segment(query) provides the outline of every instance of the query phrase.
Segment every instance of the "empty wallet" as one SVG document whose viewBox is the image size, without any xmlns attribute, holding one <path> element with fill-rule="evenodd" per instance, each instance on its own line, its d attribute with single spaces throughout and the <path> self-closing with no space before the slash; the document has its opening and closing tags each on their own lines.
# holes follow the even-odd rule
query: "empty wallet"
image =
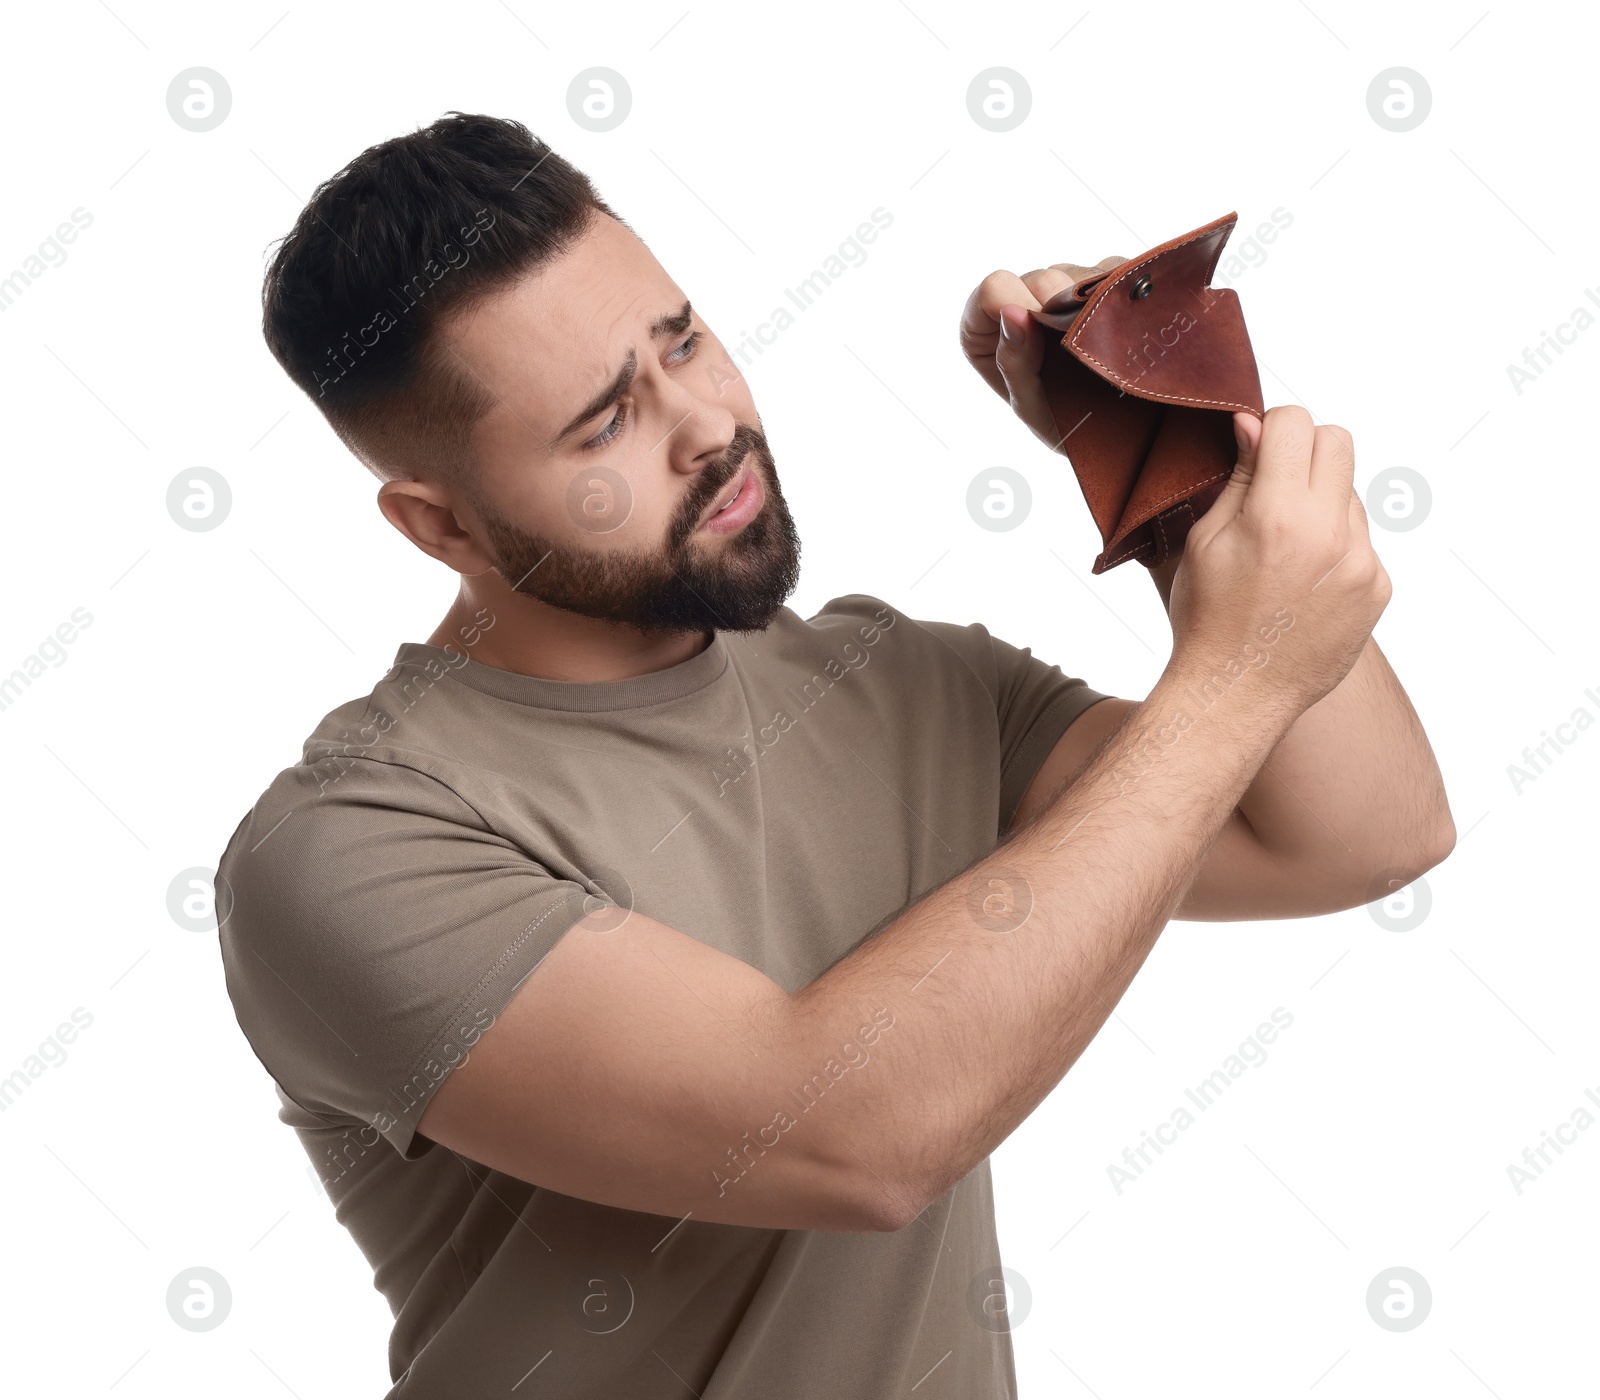
<svg viewBox="0 0 1600 1400">
<path fill-rule="evenodd" d="M 1208 284 L 1237 220 L 1236 211 L 1062 290 L 1031 315 L 1045 326 L 1064 332 L 1058 343 L 1048 336 L 1040 376 L 1057 432 L 1104 543 L 1091 571 L 1098 575 L 1132 558 L 1154 569 L 1180 547 L 1190 528 L 1221 493 L 1238 457 L 1232 419 L 1236 410 L 1264 416 L 1260 377 L 1236 292 Z"/>
</svg>

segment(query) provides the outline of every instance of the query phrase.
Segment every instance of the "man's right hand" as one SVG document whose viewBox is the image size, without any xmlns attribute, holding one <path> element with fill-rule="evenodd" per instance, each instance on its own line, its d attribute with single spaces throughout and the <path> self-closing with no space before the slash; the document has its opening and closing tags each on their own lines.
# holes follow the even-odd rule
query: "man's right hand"
<svg viewBox="0 0 1600 1400">
<path fill-rule="evenodd" d="M 1243 412 L 1233 416 L 1242 441 L 1238 465 L 1219 498 L 1188 533 L 1169 604 L 1175 644 L 1169 669 L 1207 676 L 1235 662 L 1258 674 L 1249 693 L 1295 717 L 1329 693 L 1353 667 L 1392 594 L 1391 581 L 1371 544 L 1365 510 L 1353 486 L 1354 456 L 1351 435 L 1340 426 L 1315 426 L 1303 407 L 1285 405 L 1268 410 L 1263 421 Z"/>
</svg>

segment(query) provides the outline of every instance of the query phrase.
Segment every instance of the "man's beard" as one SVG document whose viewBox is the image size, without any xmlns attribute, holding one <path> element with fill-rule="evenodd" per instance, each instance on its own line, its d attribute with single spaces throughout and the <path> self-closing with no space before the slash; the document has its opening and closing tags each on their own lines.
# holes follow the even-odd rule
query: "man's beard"
<svg viewBox="0 0 1600 1400">
<path fill-rule="evenodd" d="M 515 525 L 487 501 L 475 497 L 474 506 L 486 529 L 499 572 L 513 589 L 557 608 L 649 632 L 758 631 L 767 627 L 798 583 L 800 540 L 781 490 L 767 441 L 760 429 L 741 423 L 721 460 L 699 471 L 669 526 L 665 548 L 659 552 L 581 550 L 558 545 Z M 710 553 L 691 548 L 691 539 L 704 513 L 735 477 L 747 453 L 765 496 L 759 514 Z"/>
</svg>

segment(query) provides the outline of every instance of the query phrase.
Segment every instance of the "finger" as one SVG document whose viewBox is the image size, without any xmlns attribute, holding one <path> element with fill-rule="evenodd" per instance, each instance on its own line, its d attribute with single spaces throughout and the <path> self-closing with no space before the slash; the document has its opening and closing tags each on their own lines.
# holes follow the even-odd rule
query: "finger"
<svg viewBox="0 0 1600 1400">
<path fill-rule="evenodd" d="M 995 358 L 1014 412 L 1037 434 L 1048 435 L 1053 423 L 1040 374 L 1045 348 L 1045 328 L 1035 322 L 1025 307 L 1012 305 L 1003 309 L 1002 334 Z"/>
<path fill-rule="evenodd" d="M 1038 302 L 1021 278 L 1009 271 L 997 270 L 984 279 L 974 290 L 963 309 L 961 328 L 963 343 L 969 338 L 998 337 L 1000 330 L 999 319 L 1000 307 L 1007 305 L 1021 305 L 1029 309 L 1038 309 Z"/>
<path fill-rule="evenodd" d="M 1042 306 L 1053 297 L 1071 287 L 1084 278 L 1095 274 L 1095 269 L 1078 268 L 1068 264 L 1033 270 L 1023 275 L 1022 281 Z"/>
<path fill-rule="evenodd" d="M 1326 498 L 1330 504 L 1344 499 L 1353 492 L 1354 458 L 1353 440 L 1348 430 L 1336 425 L 1320 425 L 1314 431 L 1310 484 L 1313 493 Z"/>
<path fill-rule="evenodd" d="M 997 393 L 1006 394 L 1006 388 L 995 358 L 1001 337 L 1000 308 L 1007 304 L 1031 307 L 1035 301 L 1021 279 L 1011 271 L 997 270 L 984 279 L 971 293 L 963 309 L 959 332 L 962 349 L 977 370 Z"/>
<path fill-rule="evenodd" d="M 1309 490 L 1314 436 L 1314 427 L 1310 414 L 1299 405 L 1282 405 L 1267 410 L 1263 418 L 1253 459 L 1251 475 L 1241 507 L 1243 511 L 1292 512 L 1302 507 L 1304 494 Z"/>
</svg>

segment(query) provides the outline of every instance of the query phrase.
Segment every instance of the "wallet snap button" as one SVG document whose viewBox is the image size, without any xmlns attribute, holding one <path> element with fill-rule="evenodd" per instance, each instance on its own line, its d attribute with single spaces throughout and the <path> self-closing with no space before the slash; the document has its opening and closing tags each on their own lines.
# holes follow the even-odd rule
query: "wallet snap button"
<svg viewBox="0 0 1600 1400">
<path fill-rule="evenodd" d="M 1137 300 L 1147 297 L 1153 290 L 1152 280 L 1149 275 L 1142 275 L 1133 285 L 1129 292 L 1130 299 Z"/>
</svg>

